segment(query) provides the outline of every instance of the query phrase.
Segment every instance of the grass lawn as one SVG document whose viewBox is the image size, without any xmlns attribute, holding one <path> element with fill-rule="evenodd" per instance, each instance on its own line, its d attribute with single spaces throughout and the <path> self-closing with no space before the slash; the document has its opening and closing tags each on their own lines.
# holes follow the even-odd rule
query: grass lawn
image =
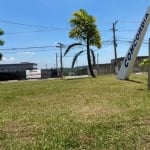
<svg viewBox="0 0 150 150">
<path fill-rule="evenodd" d="M 150 91 L 147 91 L 147 75 L 131 75 L 131 81 L 121 81 L 116 79 L 113 75 L 108 76 L 100 76 L 96 78 L 91 78 L 71 80 L 49 80 L 27 81 L 12 83 L 0 83 L 0 150 L 150 150 Z"/>
</svg>

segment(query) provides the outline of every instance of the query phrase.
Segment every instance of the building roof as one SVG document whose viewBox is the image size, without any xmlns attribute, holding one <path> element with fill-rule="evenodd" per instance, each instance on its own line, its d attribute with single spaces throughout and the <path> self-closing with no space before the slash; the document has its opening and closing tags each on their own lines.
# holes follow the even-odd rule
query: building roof
<svg viewBox="0 0 150 150">
<path fill-rule="evenodd" d="M 6 66 L 19 65 L 29 65 L 27 64 L 32 65 L 38 65 L 36 63 L 24 62 L 20 62 L 22 63 L 9 64 L 0 64 L 0 66 Z"/>
</svg>

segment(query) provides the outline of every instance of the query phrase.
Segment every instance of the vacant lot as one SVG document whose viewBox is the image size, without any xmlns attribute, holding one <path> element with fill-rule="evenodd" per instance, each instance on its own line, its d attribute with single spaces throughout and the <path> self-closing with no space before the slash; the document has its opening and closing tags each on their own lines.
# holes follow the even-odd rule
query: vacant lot
<svg viewBox="0 0 150 150">
<path fill-rule="evenodd" d="M 95 79 L 91 78 L 71 80 L 50 80 L 28 81 L 12 83 L 0 83 L 0 150 L 146 150 L 150 149 L 150 91 L 147 91 L 147 75 L 131 75 L 131 81 L 121 81 L 116 79 L 115 76 L 100 76 Z"/>
</svg>

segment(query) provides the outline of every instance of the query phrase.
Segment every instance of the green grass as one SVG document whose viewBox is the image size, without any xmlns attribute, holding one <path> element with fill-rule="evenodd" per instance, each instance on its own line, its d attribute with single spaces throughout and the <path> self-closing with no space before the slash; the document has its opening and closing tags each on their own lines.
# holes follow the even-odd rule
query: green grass
<svg viewBox="0 0 150 150">
<path fill-rule="evenodd" d="M 147 91 L 147 75 L 131 75 L 131 81 L 121 81 L 116 79 L 115 76 L 100 76 L 95 79 L 91 78 L 71 80 L 50 80 L 28 81 L 12 83 L 0 83 L 0 150 L 150 150 L 150 91 Z"/>
</svg>

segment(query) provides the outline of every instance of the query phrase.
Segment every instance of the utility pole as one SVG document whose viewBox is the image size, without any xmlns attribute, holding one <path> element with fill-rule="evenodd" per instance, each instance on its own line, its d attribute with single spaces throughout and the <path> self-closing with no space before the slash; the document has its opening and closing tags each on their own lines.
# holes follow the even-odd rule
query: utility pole
<svg viewBox="0 0 150 150">
<path fill-rule="evenodd" d="M 97 53 L 97 66 L 99 63 L 99 53 Z"/>
<path fill-rule="evenodd" d="M 148 72 L 148 82 L 147 89 L 150 90 L 150 37 L 149 39 L 149 49 L 148 47 L 149 51 L 149 59 Z"/>
<path fill-rule="evenodd" d="M 57 76 L 59 76 L 58 65 L 58 60 L 57 59 L 58 57 L 56 52 L 56 66 Z"/>
<path fill-rule="evenodd" d="M 113 24 L 113 30 L 112 28 L 113 34 L 113 43 L 114 47 L 115 61 L 114 63 L 115 67 L 115 74 L 119 73 L 118 72 L 118 68 L 117 55 L 117 49 L 116 51 L 117 45 L 116 38 L 115 31 L 118 31 L 115 29 L 115 25 L 119 22 L 117 21 L 116 20 Z"/>
<path fill-rule="evenodd" d="M 99 53 L 97 53 L 97 66 L 96 64 L 97 68 L 97 74 L 99 74 Z"/>
<path fill-rule="evenodd" d="M 61 48 L 60 49 L 60 75 L 62 79 L 63 77 L 63 67 L 62 54 L 62 48 L 65 46 L 61 43 L 56 43 L 59 45 L 55 47 Z"/>
</svg>

